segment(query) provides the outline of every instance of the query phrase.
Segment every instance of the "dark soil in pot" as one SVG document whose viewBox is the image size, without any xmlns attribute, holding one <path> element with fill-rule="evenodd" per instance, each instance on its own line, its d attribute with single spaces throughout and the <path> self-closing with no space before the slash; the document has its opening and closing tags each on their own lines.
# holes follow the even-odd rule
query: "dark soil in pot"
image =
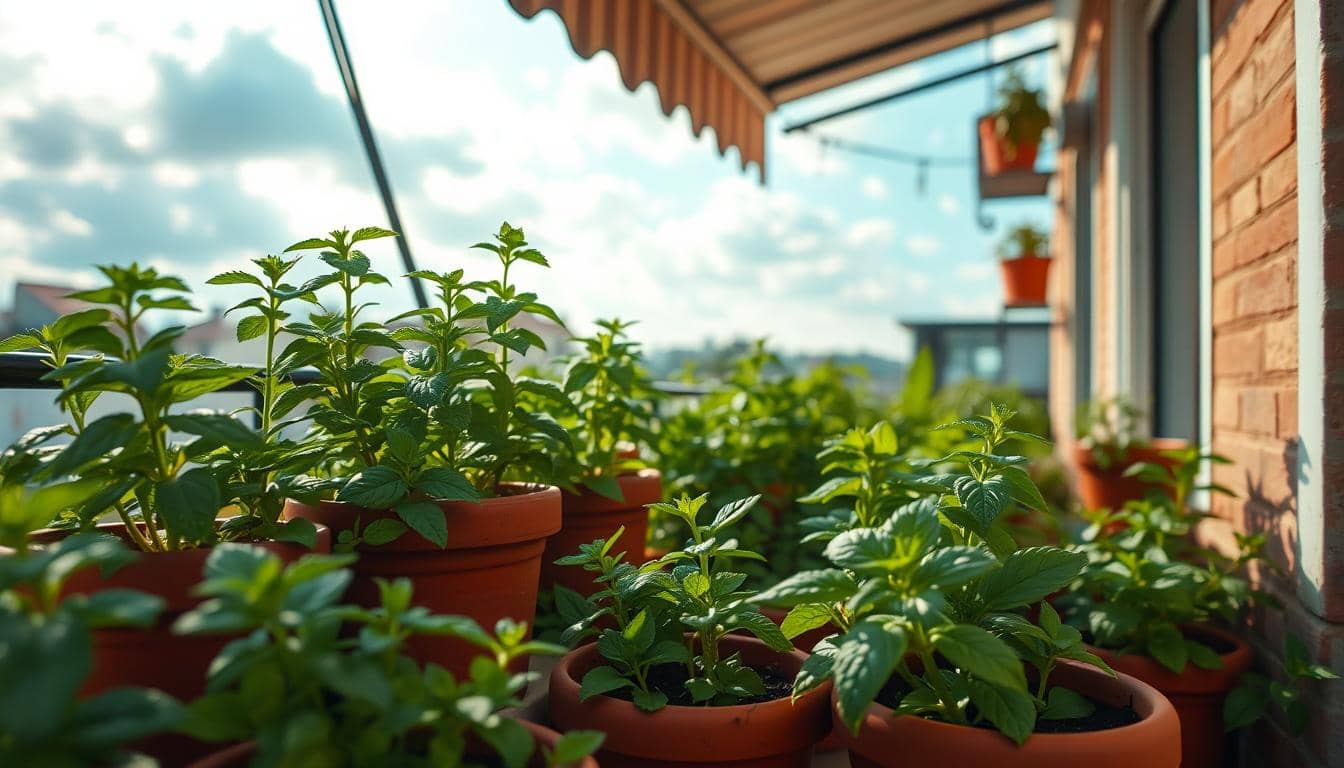
<svg viewBox="0 0 1344 768">
<path fill-rule="evenodd" d="M 650 687 L 666 695 L 671 706 L 702 706 L 691 698 L 685 689 L 685 683 L 689 678 L 686 668 L 678 664 L 664 664 L 651 669 L 648 678 Z M 739 701 L 739 705 L 757 704 L 772 701 L 790 696 L 792 691 L 793 675 L 776 666 L 751 667 L 762 679 L 765 689 L 762 694 Z M 616 690 L 608 695 L 627 701 L 632 701 L 633 697 L 629 689 Z"/>
</svg>

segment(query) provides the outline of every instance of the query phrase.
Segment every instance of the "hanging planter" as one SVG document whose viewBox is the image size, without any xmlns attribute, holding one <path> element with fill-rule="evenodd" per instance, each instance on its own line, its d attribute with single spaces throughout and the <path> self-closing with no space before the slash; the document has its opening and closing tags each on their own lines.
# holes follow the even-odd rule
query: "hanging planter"
<svg viewBox="0 0 1344 768">
<path fill-rule="evenodd" d="M 981 151 L 982 172 L 986 175 L 995 176 L 1012 172 L 1028 172 L 1034 169 L 1042 134 L 1051 124 L 1050 114 L 1041 103 L 1041 91 L 1026 88 L 1020 73 L 1014 68 L 1010 68 L 999 91 L 999 104 L 993 113 L 980 117 L 977 125 Z"/>
<path fill-rule="evenodd" d="M 1048 254 L 1048 234 L 1030 224 L 1022 224 L 1011 230 L 999 245 L 1000 267 L 1004 284 L 1005 306 L 1041 306 L 1047 303 L 1048 274 L 1052 260 Z"/>
</svg>

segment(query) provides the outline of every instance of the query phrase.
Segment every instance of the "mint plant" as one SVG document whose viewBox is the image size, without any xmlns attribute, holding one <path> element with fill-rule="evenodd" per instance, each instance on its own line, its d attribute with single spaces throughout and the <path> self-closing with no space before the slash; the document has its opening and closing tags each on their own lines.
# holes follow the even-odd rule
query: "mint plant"
<svg viewBox="0 0 1344 768">
<path fill-rule="evenodd" d="M 616 478 L 623 472 L 643 467 L 639 458 L 622 458 L 622 450 L 625 446 L 651 443 L 653 438 L 649 425 L 653 415 L 649 404 L 655 393 L 641 366 L 640 344 L 628 340 L 626 331 L 632 324 L 613 319 L 595 321 L 600 330 L 590 337 L 574 339 L 584 351 L 570 357 L 566 364 L 562 387 L 573 406 L 573 416 L 564 422 L 570 434 L 571 451 L 556 451 L 564 463 L 557 475 L 571 490 L 580 486 L 616 501 L 624 501 Z"/>
<path fill-rule="evenodd" d="M 212 665 L 206 694 L 189 705 L 185 730 L 204 741 L 256 741 L 258 765 L 337 764 L 351 767 L 464 765 L 471 739 L 488 746 L 508 768 L 524 767 L 537 749 L 529 730 L 500 711 L 520 704 L 519 696 L 536 674 L 511 674 L 509 664 L 529 654 L 562 654 L 563 648 L 527 639 L 527 626 L 502 619 L 492 635 L 465 617 L 433 615 L 414 604 L 409 580 L 379 581 L 381 604 L 369 610 L 339 603 L 351 577 L 352 555 L 308 555 L 284 567 L 276 555 L 255 548 L 225 544 L 212 551 L 198 593 L 209 599 L 179 619 L 174 628 L 182 633 L 247 633 L 223 650 Z M 421 667 L 403 653 L 407 638 L 420 634 L 451 636 L 468 641 L 481 649 L 464 680 L 433 664 Z M 566 735 L 545 758 L 547 766 L 569 765 L 594 751 L 601 744 L 601 733 L 576 732 Z M 343 625 L 358 628 L 353 637 L 342 632 Z"/>
<path fill-rule="evenodd" d="M 179 412 L 182 405 L 254 375 L 253 367 L 227 364 L 206 357 L 175 355 L 172 343 L 185 329 L 172 325 L 142 338 L 142 322 L 154 310 L 195 311 L 182 280 L 133 264 L 128 267 L 100 266 L 107 283 L 101 287 L 71 294 L 72 298 L 107 307 L 78 313 L 24 340 L 45 351 L 54 367 L 43 378 L 62 384 L 58 399 L 74 422 L 65 430 L 42 430 L 25 443 L 28 449 L 66 432 L 73 437 L 59 452 L 50 452 L 33 477 L 39 480 L 75 476 L 98 480 L 101 490 L 74 512 L 77 523 L 87 527 L 110 508 L 124 521 L 128 538 L 143 551 L 166 551 L 209 544 L 218 538 L 214 520 L 224 501 L 218 477 L 209 467 L 191 465 L 232 440 L 253 439 L 255 435 L 226 413 Z M 126 395 L 137 412 L 117 412 L 89 422 L 88 409 L 95 399 L 108 392 Z M 74 359 L 68 353 L 78 348 L 93 348 L 102 354 Z M 170 432 L 184 433 L 194 439 L 181 443 L 171 440 Z"/>
<path fill-rule="evenodd" d="M 1297 635 L 1287 634 L 1284 639 L 1283 659 L 1280 676 L 1285 682 L 1254 672 L 1245 672 L 1225 700 L 1223 713 L 1225 730 L 1230 731 L 1248 726 L 1268 715 L 1271 706 L 1282 712 L 1293 736 L 1300 736 L 1305 730 L 1308 719 L 1307 705 L 1302 699 L 1301 687 L 1305 682 L 1338 679 L 1338 675 L 1328 668 L 1313 662 L 1302 640 Z"/>
<path fill-rule="evenodd" d="M 108 589 L 89 595 L 61 595 L 66 581 L 77 572 L 94 567 L 109 575 L 136 557 L 114 538 L 79 532 L 39 548 L 31 545 L 30 536 L 63 510 L 82 503 L 99 489 L 97 482 L 82 480 L 31 487 L 0 473 L 0 546 L 13 550 L 0 558 L 0 764 L 17 766 L 114 765 L 129 758 L 124 747 L 134 741 L 175 727 L 182 713 L 176 701 L 158 691 L 118 687 L 81 700 L 78 694 L 93 666 L 92 630 L 108 627 L 143 627 L 151 624 L 164 605 L 161 599 L 127 589 Z"/>
<path fill-rule="evenodd" d="M 993 115 L 995 131 L 1006 146 L 1008 159 L 1015 157 L 1021 146 L 1039 144 L 1045 130 L 1051 126 L 1052 120 L 1049 112 L 1041 102 L 1042 91 L 1027 88 L 1020 70 L 1015 67 L 1009 67 L 999 91 L 999 103 Z"/>
<path fill-rule="evenodd" d="M 1048 256 L 1049 237 L 1047 232 L 1029 223 L 1024 223 L 1014 227 L 1008 231 L 998 245 L 997 250 L 1000 259 L 1012 259 L 1030 255 L 1041 257 Z"/>
<path fill-rule="evenodd" d="M 1034 731 L 1038 719 L 1067 719 L 1089 714 L 1092 704 L 1074 692 L 1049 686 L 1050 674 L 1061 657 L 1106 667 L 1082 645 L 1080 632 L 1060 625 L 1057 615 L 1043 606 L 1039 625 L 1028 621 L 1021 612 L 1069 583 L 1084 566 L 1084 556 L 1051 547 L 1019 548 L 994 522 L 1015 505 L 1033 506 L 1041 502 L 1015 457 L 994 453 L 1006 440 L 1024 438 L 1008 426 L 1012 412 L 996 406 L 987 417 L 971 417 L 947 426 L 968 431 L 984 442 L 982 451 L 960 450 L 935 462 L 943 471 L 924 480 L 943 489 L 911 501 L 903 489 L 893 491 L 897 500 L 873 499 L 873 510 L 899 504 L 873 527 L 856 526 L 834 535 L 824 552 L 832 567 L 800 572 L 756 596 L 756 603 L 790 608 L 784 634 L 794 636 L 829 623 L 839 631 L 818 645 L 794 682 L 795 697 L 832 679 L 841 720 L 856 733 L 870 704 L 887 690 L 885 701 L 898 713 L 932 717 L 954 724 L 987 723 L 1020 744 Z M 1024 662 L 1035 667 L 1036 685 L 1029 687 Z"/>
<path fill-rule="evenodd" d="M 765 694 L 766 687 L 758 671 L 743 663 L 738 653 L 724 655 L 722 638 L 735 631 L 749 632 L 775 651 L 786 652 L 793 647 L 776 626 L 750 602 L 753 592 L 741 589 L 748 576 L 729 569 L 732 561 L 762 557 L 756 553 L 740 549 L 727 529 L 745 516 L 760 497 L 754 496 L 724 505 L 707 524 L 699 520 L 708 497 L 680 497 L 675 504 L 660 504 L 664 513 L 684 522 L 692 534 L 686 547 L 638 568 L 624 561 L 624 553 L 610 554 L 622 532 L 582 547 L 580 552 L 557 561 L 593 572 L 602 589 L 582 602 L 581 618 L 566 631 L 565 640 L 572 642 L 597 633 L 597 650 L 607 662 L 588 671 L 581 682 L 580 700 L 614 692 L 624 692 L 640 710 L 657 711 L 671 702 L 679 704 L 730 705 Z M 658 668 L 681 667 L 673 677 L 676 684 L 653 680 Z M 597 631 L 598 622 L 605 617 L 616 626 Z M 569 591 L 566 600 L 578 597 Z"/>
<path fill-rule="evenodd" d="M 1118 396 L 1113 398 L 1094 401 L 1080 405 L 1075 416 L 1075 435 L 1080 446 L 1088 450 L 1099 468 L 1104 470 L 1123 462 L 1128 454 L 1130 447 L 1141 442 L 1138 426 L 1143 412 L 1128 398 Z"/>
</svg>

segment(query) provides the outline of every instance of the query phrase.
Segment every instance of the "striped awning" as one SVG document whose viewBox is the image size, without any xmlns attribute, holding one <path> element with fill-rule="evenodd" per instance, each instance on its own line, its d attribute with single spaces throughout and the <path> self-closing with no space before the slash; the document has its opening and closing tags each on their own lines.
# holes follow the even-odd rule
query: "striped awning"
<svg viewBox="0 0 1344 768">
<path fill-rule="evenodd" d="M 714 127 L 720 153 L 736 145 L 744 168 L 754 161 L 763 179 L 766 160 L 764 118 L 779 104 L 819 92 L 1005 30 L 1050 16 L 1051 0 L 509 0 L 515 10 L 528 19 L 549 8 L 563 20 L 575 52 L 586 58 L 606 49 L 617 59 L 624 84 L 631 91 L 647 80 L 655 83 L 665 115 L 681 104 L 688 109 L 696 136 L 707 126 Z"/>
</svg>

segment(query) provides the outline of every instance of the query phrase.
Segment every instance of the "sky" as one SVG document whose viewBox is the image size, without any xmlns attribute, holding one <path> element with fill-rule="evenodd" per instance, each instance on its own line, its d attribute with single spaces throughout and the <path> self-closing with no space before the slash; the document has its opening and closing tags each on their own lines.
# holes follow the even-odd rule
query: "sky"
<svg viewBox="0 0 1344 768">
<path fill-rule="evenodd" d="M 915 168 L 821 147 L 814 137 L 782 134 L 785 124 L 985 61 L 986 45 L 971 45 L 784 106 L 767 122 L 768 184 L 740 171 L 736 150 L 719 157 L 711 130 L 694 137 L 684 108 L 665 118 L 651 83 L 626 92 L 609 53 L 579 59 L 554 13 L 523 20 L 502 0 L 345 0 L 337 6 L 417 266 L 491 279 L 497 267 L 467 245 L 489 237 L 504 219 L 522 228 L 553 265 L 515 272 L 518 283 L 558 309 L 574 332 L 589 332 L 595 317 L 639 320 L 635 335 L 653 349 L 767 335 L 779 349 L 796 352 L 866 352 L 904 360 L 912 351 L 896 317 L 991 316 L 999 311 L 1000 291 L 992 247 L 1001 231 L 1024 220 L 1047 224 L 1050 208 L 1046 199 L 986 203 L 994 229 L 979 227 L 973 175 L 973 119 L 990 105 L 984 76 L 822 124 L 814 133 L 968 162 L 963 166 L 931 169 L 921 190 Z M 138 261 L 187 278 L 203 307 L 232 305 L 240 289 L 203 285 L 208 276 L 330 229 L 387 224 L 314 2 L 255 0 L 225 3 L 141 2 L 81 5 L 0 0 L 0 306 L 9 305 L 16 279 L 82 286 L 95 282 L 94 264 Z M 994 56 L 1035 47 L 1050 38 L 1047 23 L 995 38 Z M 366 248 L 376 268 L 394 279 L 405 271 L 390 240 Z M 411 292 L 403 280 L 373 295 L 389 315 L 410 307 Z M 1045 67 L 1033 59 L 1024 72 L 1040 84 Z M 323 265 L 309 257 L 300 274 L 315 274 Z"/>
</svg>

